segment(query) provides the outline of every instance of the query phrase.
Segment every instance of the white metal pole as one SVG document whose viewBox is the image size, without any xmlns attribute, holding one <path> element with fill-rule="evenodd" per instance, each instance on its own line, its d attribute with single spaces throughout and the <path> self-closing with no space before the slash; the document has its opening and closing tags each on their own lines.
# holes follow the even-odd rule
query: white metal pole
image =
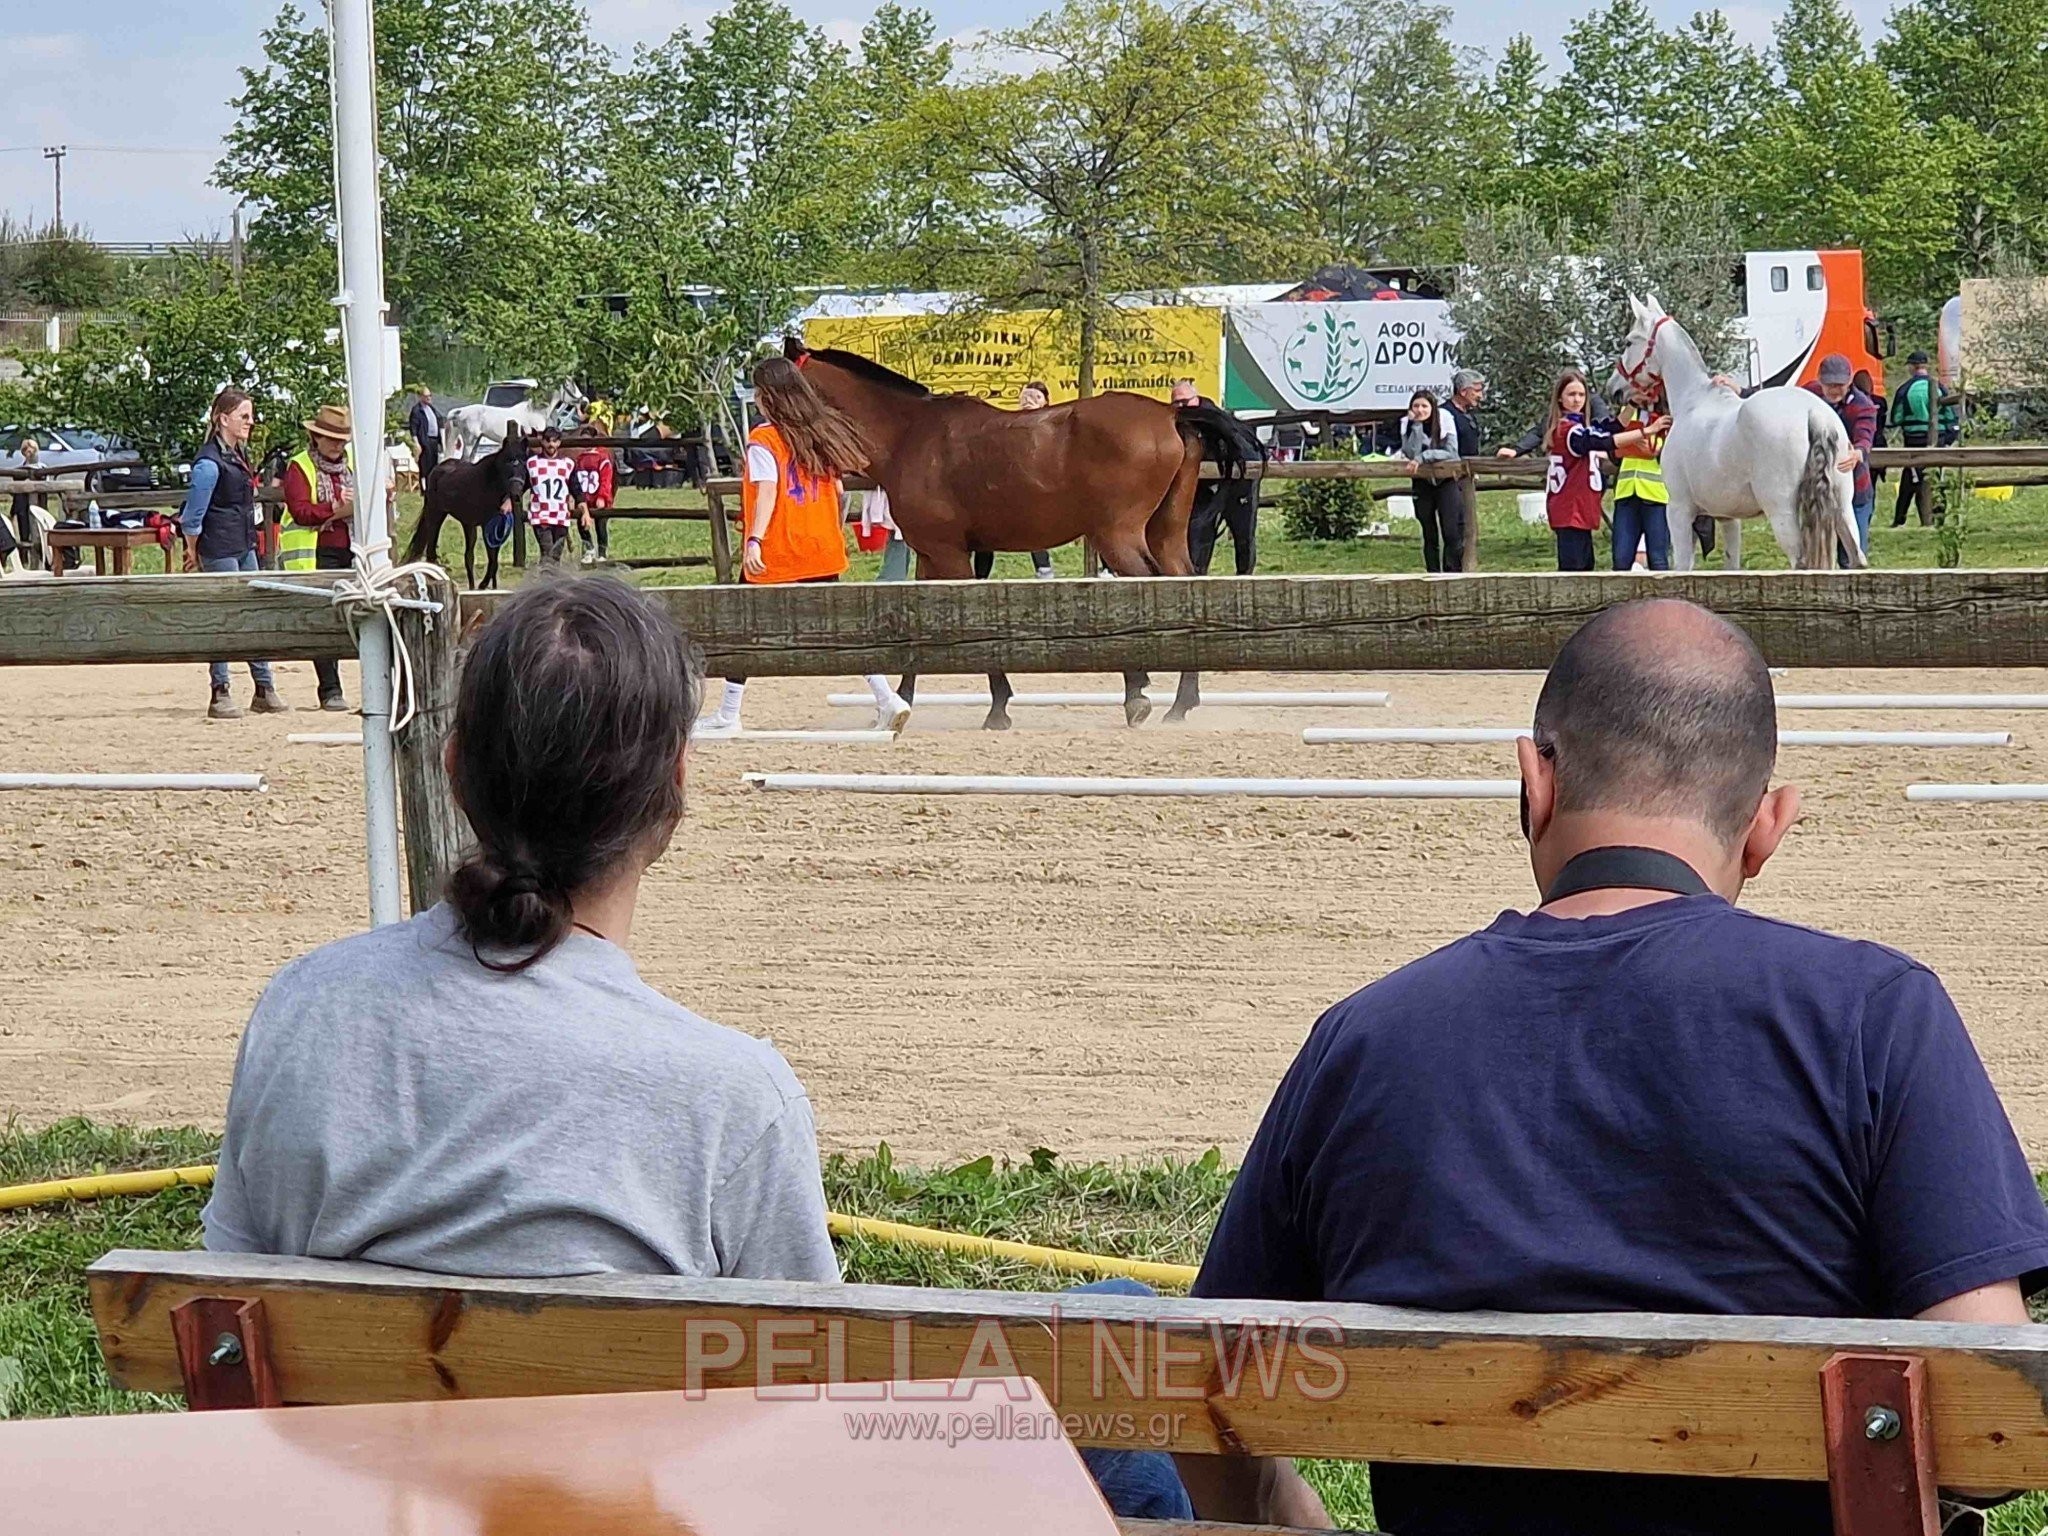
<svg viewBox="0 0 2048 1536">
<path fill-rule="evenodd" d="M 373 570 L 388 565 L 389 522 L 384 501 L 389 468 L 382 444 L 387 385 L 383 377 L 384 287 L 372 0 L 329 0 L 340 288 L 336 301 L 341 310 L 356 467 L 354 543 L 367 553 Z M 363 697 L 366 825 L 371 922 L 375 926 L 399 921 L 403 915 L 394 743 L 389 728 L 393 708 L 392 637 L 386 616 L 374 612 L 361 622 L 358 641 Z"/>
<path fill-rule="evenodd" d="M 1778 709 L 1809 710 L 1871 709 L 1876 710 L 2025 710 L 2048 709 L 2048 694 L 1849 694 L 1813 695 L 1779 694 L 1776 701 Z"/>
<path fill-rule="evenodd" d="M 1396 780 L 1246 778 L 1141 778 L 972 775 L 755 773 L 743 774 L 744 782 L 760 790 L 924 795 L 1123 796 L 1165 798 L 1255 797 L 1333 799 L 1514 799 L 1521 785 L 1514 779 L 1474 780 L 1418 779 Z"/>
<path fill-rule="evenodd" d="M 262 774 L 208 773 L 177 774 L 23 773 L 0 773 L 0 790 L 171 791 L 233 791 L 264 792 L 268 787 Z"/>
<path fill-rule="evenodd" d="M 1918 784 L 1906 786 L 1905 794 L 1906 800 L 1918 802 L 2008 802 L 2048 800 L 2048 784 Z"/>
<path fill-rule="evenodd" d="M 2010 731 L 1844 730 L 1814 730 L 1780 729 L 1777 741 L 1783 746 L 1903 748 L 1998 747 L 2010 745 Z M 1383 745 L 1424 744 L 1443 745 L 1503 743 L 1531 735 L 1530 727 L 1414 727 L 1308 727 L 1302 731 L 1302 741 L 1310 745 Z"/>
</svg>

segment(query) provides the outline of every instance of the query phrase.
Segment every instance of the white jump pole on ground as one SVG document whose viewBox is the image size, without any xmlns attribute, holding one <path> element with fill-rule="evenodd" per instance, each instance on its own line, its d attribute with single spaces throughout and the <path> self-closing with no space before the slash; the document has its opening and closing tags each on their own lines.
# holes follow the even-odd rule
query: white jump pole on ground
<svg viewBox="0 0 2048 1536">
<path fill-rule="evenodd" d="M 0 790 L 169 791 L 228 791 L 267 792 L 267 784 L 262 774 L 204 773 L 182 774 L 0 773 Z"/>
<path fill-rule="evenodd" d="M 1519 791 L 1519 780 L 1408 779 L 1404 780 L 1242 778 L 1145 778 L 863 773 L 829 774 L 755 772 L 743 775 L 745 783 L 762 790 L 908 795 L 986 795 L 1185 798 L 1244 797 L 1336 799 L 1514 799 Z"/>
<path fill-rule="evenodd" d="M 692 742 L 698 744 L 734 742 L 745 743 L 774 742 L 800 744 L 889 744 L 897 739 L 896 732 L 880 729 L 815 730 L 783 729 L 740 729 L 732 731 L 706 731 L 693 733 Z"/>
<path fill-rule="evenodd" d="M 1907 786 L 1905 796 L 1908 801 L 1921 802 L 2011 802 L 2048 800 L 2048 784 L 1916 784 Z"/>
<path fill-rule="evenodd" d="M 1997 747 L 2010 745 L 2010 731 L 1969 731 L 1851 730 L 1781 730 L 1777 736 L 1782 746 L 1951 748 L 1955 747 Z M 1509 742 L 1532 734 L 1527 727 L 1309 727 L 1301 733 L 1305 745 L 1475 744 Z"/>
<path fill-rule="evenodd" d="M 1232 707 L 1386 707 L 1390 695 L 1383 691 L 1279 691 L 1213 692 L 1204 690 L 1201 704 Z M 1015 692 L 1009 704 L 1018 707 L 1086 706 L 1120 706 L 1125 701 L 1122 692 Z M 918 692 L 915 705 L 989 707 L 992 697 L 986 692 Z M 835 693 L 827 696 L 830 706 L 872 708 L 875 702 L 870 694 Z M 1154 702 L 1170 703 L 1175 696 L 1173 689 L 1149 689 L 1146 696 Z"/>
<path fill-rule="evenodd" d="M 1815 710 L 1867 709 L 1874 710 L 2023 710 L 2048 709 L 2048 694 L 1816 694 L 1812 695 L 1780 694 L 1776 700 L 1778 709 Z"/>
<path fill-rule="evenodd" d="M 383 372 L 385 304 L 372 0 L 328 0 L 339 271 L 338 307 L 341 311 L 356 470 L 353 539 L 374 571 L 390 565 L 385 490 L 389 469 L 383 443 L 386 388 Z M 395 748 L 390 726 L 393 715 L 393 640 L 387 613 L 366 613 L 359 627 L 370 915 L 373 926 L 394 923 L 403 917 Z"/>
<path fill-rule="evenodd" d="M 363 744 L 363 735 L 359 732 L 341 732 L 337 733 L 293 733 L 286 736 L 287 743 L 291 745 L 306 745 L 327 747 L 348 746 L 358 746 Z"/>
</svg>

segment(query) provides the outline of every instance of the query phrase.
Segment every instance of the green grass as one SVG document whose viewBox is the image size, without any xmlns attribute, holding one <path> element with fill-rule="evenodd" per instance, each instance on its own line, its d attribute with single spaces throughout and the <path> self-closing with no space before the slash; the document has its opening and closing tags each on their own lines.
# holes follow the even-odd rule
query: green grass
<svg viewBox="0 0 2048 1536">
<path fill-rule="evenodd" d="M 1281 507 L 1262 509 L 1259 531 L 1260 572 L 1266 574 L 1418 573 L 1422 568 L 1418 525 L 1411 520 L 1392 524 L 1389 536 L 1336 541 L 1301 541 L 1289 537 Z M 1966 499 L 1962 564 L 1981 569 L 2048 565 L 2048 487 L 2020 489 L 2010 501 Z M 1548 527 L 1521 523 L 1513 493 L 1489 492 L 1480 497 L 1480 557 L 1483 570 L 1498 572 L 1554 570 L 1556 556 Z M 708 523 L 617 520 L 610 529 L 612 554 L 620 558 L 658 558 L 711 553 Z M 1890 528 L 1891 484 L 1881 485 L 1872 536 L 1874 566 L 1927 569 L 1938 564 L 1934 528 Z M 1783 569 L 1786 562 L 1764 523 L 1752 521 L 1744 528 L 1744 566 L 1750 569 Z M 696 585 L 713 580 L 709 566 L 637 572 L 637 580 L 650 585 Z M 623 492 L 632 502 L 701 507 L 704 498 L 694 490 Z M 1027 554 L 999 555 L 995 574 L 1022 579 L 1031 575 Z M 1053 551 L 1055 568 L 1063 577 L 1082 574 L 1079 546 Z M 854 553 L 848 580 L 872 580 L 878 570 L 879 556 Z M 460 566 L 459 533 L 450 529 L 442 535 L 443 561 Z M 417 497 L 401 497 L 401 520 L 407 534 L 418 509 Z M 1217 569 L 1230 568 L 1226 537 Z M 1602 567 L 1606 564 L 1605 542 L 1596 537 Z M 1707 568 L 1720 567 L 1722 554 L 1718 549 Z"/>
<path fill-rule="evenodd" d="M 1215 1150 L 1196 1160 L 1112 1165 L 1067 1165 L 1046 1152 L 1015 1166 L 987 1159 L 936 1173 L 898 1166 L 885 1144 L 871 1156 L 825 1160 L 824 1191 L 833 1210 L 1092 1252 L 1185 1263 L 1196 1263 L 1232 1179 Z M 205 1191 L 181 1187 L 149 1197 L 68 1204 L 0 1214 L 0 1418 L 158 1411 L 178 1408 L 179 1399 L 117 1391 L 107 1382 L 86 1300 L 83 1272 L 93 1260 L 114 1247 L 169 1249 L 198 1246 Z M 70 1119 L 38 1132 L 0 1126 L 0 1185 L 213 1161 L 218 1139 L 196 1130 L 143 1131 Z M 1057 1290 L 1071 1278 L 1028 1265 L 855 1240 L 839 1245 L 845 1277 L 852 1282 L 997 1289 Z M 1340 1527 L 1371 1529 L 1370 1483 L 1363 1465 L 1315 1460 L 1302 1465 Z M 2048 1500 L 2036 1493 L 1999 1509 L 1990 1521 L 1992 1536 L 2041 1536 L 2048 1528 Z"/>
</svg>

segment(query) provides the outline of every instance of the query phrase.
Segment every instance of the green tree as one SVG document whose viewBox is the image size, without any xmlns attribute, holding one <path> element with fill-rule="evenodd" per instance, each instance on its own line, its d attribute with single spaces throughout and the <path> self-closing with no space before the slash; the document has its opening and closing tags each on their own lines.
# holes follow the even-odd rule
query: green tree
<svg viewBox="0 0 2048 1536">
<path fill-rule="evenodd" d="M 1251 245 L 1241 188 L 1252 176 L 1262 84 L 1254 45 L 1225 14 L 1202 6 L 1173 9 L 1152 0 L 1067 0 L 1022 29 L 999 34 L 994 45 L 1024 63 L 1018 74 L 983 73 L 977 80 L 921 102 L 918 127 L 936 144 L 951 146 L 991 212 L 979 228 L 986 256 L 977 265 L 976 291 L 995 308 L 1050 306 L 1071 329 L 1081 394 L 1092 394 L 1100 328 L 1117 295 L 1232 272 Z"/>
<path fill-rule="evenodd" d="M 225 263 L 191 256 L 151 271 L 123 298 L 120 315 L 87 320 L 67 350 L 28 359 L 28 383 L 39 415 L 47 420 L 84 422 L 131 439 L 158 464 L 189 458 L 201 442 L 212 395 L 226 383 L 248 388 L 255 398 L 259 420 L 258 450 L 269 430 L 293 435 L 304 416 L 341 393 L 343 376 L 339 345 L 328 339 L 334 323 L 331 306 L 305 293 L 301 285 L 254 268 L 238 282 Z"/>
<path fill-rule="evenodd" d="M 1910 0 L 1891 13 L 1891 34 L 1878 44 L 1877 59 L 1895 80 L 1914 119 L 1926 126 L 1940 148 L 1936 171 L 1952 193 L 1952 261 L 1966 277 L 1989 274 L 2003 249 L 2048 247 L 2048 0 Z"/>
<path fill-rule="evenodd" d="M 1847 246 L 1864 250 L 1870 287 L 1878 295 L 1904 297 L 1923 293 L 1930 274 L 1953 266 L 1955 190 L 1945 144 L 1912 117 L 1902 93 L 1866 50 L 1855 19 L 1841 0 L 1791 0 L 1776 27 L 1773 60 L 1782 88 L 1767 103 L 1762 134 L 1741 152 L 1738 207 L 1753 243 L 1766 247 Z"/>
<path fill-rule="evenodd" d="M 1303 266 L 1372 259 L 1434 263 L 1454 257 L 1475 180 L 1475 138 L 1484 118 L 1465 64 L 1450 41 L 1451 11 L 1422 0 L 1265 0 L 1255 11 L 1262 67 L 1267 79 L 1260 137 L 1273 169 L 1264 193 L 1263 225 L 1281 237 L 1287 254 Z"/>
<path fill-rule="evenodd" d="M 603 108 L 611 100 L 605 54 L 588 40 L 586 16 L 576 0 L 381 0 L 377 7 L 377 52 L 387 283 L 395 323 L 479 342 L 505 365 L 564 371 L 575 354 L 566 302 L 580 292 L 590 147 L 605 138 Z M 262 35 L 263 65 L 242 70 L 243 87 L 214 181 L 249 202 L 251 251 L 304 273 L 324 266 L 332 286 L 334 222 L 328 52 L 325 30 L 288 5 Z"/>
<path fill-rule="evenodd" d="M 1463 273 L 1451 299 L 1450 316 L 1460 333 L 1459 360 L 1485 373 L 1489 386 L 1482 417 L 1488 435 L 1510 441 L 1544 417 L 1554 379 L 1564 368 L 1584 366 L 1587 353 L 1585 338 L 1597 328 L 1598 300 L 1579 271 L 1569 232 L 1529 208 L 1512 206 L 1498 211 L 1475 213 L 1465 224 Z"/>
</svg>

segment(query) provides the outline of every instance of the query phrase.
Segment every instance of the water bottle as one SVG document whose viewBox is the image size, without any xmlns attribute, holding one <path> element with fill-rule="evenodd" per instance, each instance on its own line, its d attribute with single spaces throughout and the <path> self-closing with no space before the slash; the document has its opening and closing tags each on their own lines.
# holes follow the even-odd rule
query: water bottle
<svg viewBox="0 0 2048 1536">
<path fill-rule="evenodd" d="M 87 526 L 91 529 L 99 529 L 103 527 L 103 520 L 101 511 L 95 498 L 90 500 L 87 512 Z"/>
</svg>

